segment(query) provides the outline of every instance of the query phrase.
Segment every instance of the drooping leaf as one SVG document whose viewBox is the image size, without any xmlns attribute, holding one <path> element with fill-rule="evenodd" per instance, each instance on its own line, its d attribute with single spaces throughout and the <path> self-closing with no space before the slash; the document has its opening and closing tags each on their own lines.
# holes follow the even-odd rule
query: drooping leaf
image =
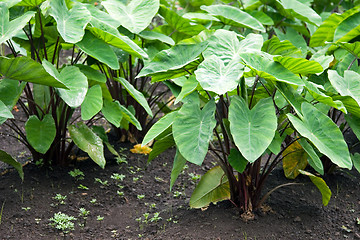
<svg viewBox="0 0 360 240">
<path fill-rule="evenodd" d="M 248 163 L 248 162 L 241 154 L 237 149 L 233 148 L 232 148 L 228 157 L 228 161 L 229 163 L 237 172 L 242 173 L 245 169 Z"/>
<path fill-rule="evenodd" d="M 355 155 L 351 155 L 351 156 L 353 163 L 354 166 L 357 171 L 360 172 L 360 154 L 358 153 L 353 154 Z"/>
<path fill-rule="evenodd" d="M 61 88 L 68 88 L 64 84 L 57 80 L 45 71 L 45 70 L 41 64 L 27 57 L 22 57 L 12 58 L 0 57 L 0 74 L 9 79 L 22 81 L 36 83 L 49 86 Z"/>
<path fill-rule="evenodd" d="M 11 21 L 9 21 L 9 12 L 7 4 L 3 2 L 0 2 L 0 44 L 1 44 L 15 36 L 30 20 L 35 14 L 36 13 L 32 11 L 28 11 L 19 17 Z"/>
<path fill-rule="evenodd" d="M 121 121 L 123 117 L 121 107 L 120 109 L 120 104 L 117 100 L 113 102 L 106 99 L 105 99 L 103 103 L 103 106 L 101 110 L 106 120 L 108 121 L 116 127 L 119 128 L 120 126 Z"/>
<path fill-rule="evenodd" d="M 90 13 L 83 4 L 76 2 L 70 10 L 66 6 L 65 0 L 51 0 L 50 3 L 50 10 L 49 14 L 53 17 L 57 23 L 57 29 L 61 36 L 66 42 L 71 43 L 76 43 L 80 41 L 83 37 L 85 28 L 90 20 Z"/>
<path fill-rule="evenodd" d="M 173 167 L 171 173 L 170 187 L 170 191 L 171 191 L 174 184 L 178 177 L 182 171 L 186 163 L 186 159 L 182 156 L 178 150 L 177 149 L 175 156 L 173 164 Z"/>
<path fill-rule="evenodd" d="M 200 181 L 193 192 L 190 199 L 190 208 L 202 208 L 206 207 L 211 203 L 216 203 L 223 200 L 230 199 L 230 192 L 228 180 L 225 174 L 219 165 L 211 169 L 206 173 L 202 177 Z"/>
<path fill-rule="evenodd" d="M 195 102 L 191 101 L 186 102 L 178 112 L 173 124 L 173 133 L 177 148 L 183 157 L 188 161 L 198 165 L 201 165 L 204 159 L 208 149 L 209 142 L 212 138 L 213 130 L 216 124 L 216 121 L 214 116 L 216 107 L 214 102 L 216 101 L 212 100 L 206 104 L 202 110 L 200 110 L 199 101 Z"/>
<path fill-rule="evenodd" d="M 299 170 L 301 174 L 308 176 L 309 176 L 310 179 L 319 190 L 321 192 L 322 196 L 322 202 L 324 206 L 327 206 L 330 200 L 331 196 L 331 191 L 324 180 L 323 179 L 303 170 Z"/>
<path fill-rule="evenodd" d="M 322 20 L 320 16 L 311 8 L 304 4 L 300 1 L 294 0 L 280 0 L 276 1 L 278 2 L 293 16 L 305 22 L 311 23 L 312 24 L 318 26 L 322 23 Z"/>
<path fill-rule="evenodd" d="M 250 72 L 245 74 L 245 76 L 253 76 L 257 75 L 263 78 L 274 81 L 279 81 L 296 85 L 300 86 L 304 85 L 303 81 L 297 76 L 288 70 L 279 63 L 273 61 L 267 57 L 259 54 L 251 53 L 241 53 L 240 56 L 244 62 L 246 66 L 247 66 L 253 70 Z"/>
<path fill-rule="evenodd" d="M 14 118 L 14 117 L 8 107 L 0 100 L 0 117 L 3 118 Z"/>
<path fill-rule="evenodd" d="M 314 168 L 316 171 L 322 175 L 324 174 L 324 170 L 323 165 L 321 160 L 311 145 L 304 139 L 299 139 L 298 141 L 302 148 L 305 150 L 309 157 L 307 159 L 310 166 Z"/>
<path fill-rule="evenodd" d="M 290 114 L 287 114 L 287 116 L 297 131 L 303 136 L 309 139 L 319 151 L 327 156 L 332 162 L 336 164 L 340 167 L 351 169 L 352 165 L 348 149 L 341 132 L 335 123 L 327 116 L 310 104 L 304 101 L 301 106 L 302 114 L 303 118 L 301 120 Z"/>
<path fill-rule="evenodd" d="M 110 15 L 119 22 L 122 26 L 126 28 L 131 32 L 137 34 L 143 30 L 148 27 L 159 8 L 159 0 L 131 0 L 129 4 L 126 5 L 119 1 L 113 0 L 102 1 L 102 4 Z"/>
<path fill-rule="evenodd" d="M 159 139 L 154 143 L 153 149 L 149 155 L 148 162 L 152 161 L 152 160 L 166 150 L 175 145 L 175 142 L 172 134 L 171 133 Z"/>
<path fill-rule="evenodd" d="M 151 62 L 144 67 L 140 72 L 137 77 L 137 78 L 145 76 L 152 76 L 152 81 L 160 81 L 165 80 L 171 78 L 167 76 L 165 78 L 160 74 L 168 72 L 172 70 L 177 70 L 184 74 L 182 75 L 189 74 L 185 70 L 181 69 L 190 63 L 197 60 L 202 51 L 207 47 L 208 42 L 201 42 L 201 43 L 189 45 L 176 45 L 168 50 L 164 50 L 155 55 Z"/>
<path fill-rule="evenodd" d="M 243 72 L 243 68 L 242 64 L 236 61 L 232 61 L 226 65 L 219 57 L 213 56 L 212 58 L 207 58 L 200 64 L 195 72 L 196 78 L 204 90 L 212 91 L 220 95 L 224 94 L 235 89 L 238 85 Z"/>
<path fill-rule="evenodd" d="M 270 144 L 275 134 L 275 131 L 277 127 L 277 119 L 275 113 L 275 109 L 271 98 L 261 99 L 251 111 L 244 100 L 238 96 L 234 96 L 229 107 L 229 113 L 230 129 L 236 145 L 244 157 L 251 163 L 255 161 L 259 157 L 260 157 Z"/>
<path fill-rule="evenodd" d="M 265 13 L 261 11 L 254 10 L 249 12 L 248 12 L 251 16 L 258 20 L 262 25 L 274 25 L 274 22 L 272 18 Z"/>
<path fill-rule="evenodd" d="M 273 58 L 274 60 L 278 62 L 293 73 L 296 74 L 306 75 L 318 73 L 322 72 L 323 70 L 322 66 L 319 63 L 315 61 L 310 61 L 306 59 L 302 58 L 286 57 L 282 56 L 278 56 Z"/>
<path fill-rule="evenodd" d="M 71 138 L 78 147 L 89 155 L 90 158 L 102 168 L 104 168 L 106 162 L 103 151 L 103 143 L 100 137 L 99 137 L 88 127 L 82 122 L 78 122 L 77 126 L 73 125 L 68 126 L 69 133 Z"/>
<path fill-rule="evenodd" d="M 350 70 L 345 70 L 344 75 L 344 77 L 342 77 L 334 70 L 329 70 L 328 72 L 328 76 L 331 83 L 334 88 L 343 96 L 349 96 L 353 98 L 358 104 L 360 107 L 360 74 Z"/>
<path fill-rule="evenodd" d="M 153 31 L 143 31 L 138 34 L 141 38 L 149 40 L 158 40 L 162 42 L 166 43 L 172 46 L 176 44 L 175 43 L 173 39 L 163 34 Z"/>
<path fill-rule="evenodd" d="M 210 6 L 201 6 L 201 9 L 207 12 L 216 17 L 222 22 L 227 25 L 250 28 L 258 31 L 265 32 L 265 28 L 263 26 L 257 19 L 253 17 L 249 14 L 235 7 L 227 5 L 212 5 Z"/>
<path fill-rule="evenodd" d="M 157 121 L 150 129 L 146 134 L 142 142 L 142 145 L 146 145 L 147 144 L 158 136 L 172 125 L 177 115 L 177 111 L 174 111 L 164 116 Z"/>
<path fill-rule="evenodd" d="M 23 169 L 21 163 L 17 162 L 16 160 L 12 158 L 13 157 L 4 151 L 0 150 L 0 161 L 1 161 L 12 166 L 17 170 L 19 175 L 22 180 L 24 180 L 24 176 Z"/>
<path fill-rule="evenodd" d="M 119 27 L 120 23 L 114 19 L 108 14 L 92 6 L 87 5 L 87 9 L 91 12 L 91 17 L 90 24 L 94 27 L 89 27 L 88 29 L 93 35 L 107 43 L 115 47 L 123 50 L 132 55 L 136 56 L 140 58 L 146 58 L 148 57 L 147 53 L 143 50 L 134 42 L 130 38 L 119 33 L 117 29 Z"/>
<path fill-rule="evenodd" d="M 104 42 L 104 41 L 100 39 L 95 37 L 90 31 L 86 31 L 81 41 L 76 44 L 79 48 L 87 54 L 104 63 L 108 65 L 110 68 L 115 69 L 119 69 L 120 67 L 116 56 L 114 52 L 109 45 Z"/>
<path fill-rule="evenodd" d="M 153 116 L 152 111 L 148 103 L 143 94 L 139 91 L 125 79 L 120 77 L 116 78 L 115 79 L 115 80 L 121 83 L 121 84 L 134 99 L 143 107 L 150 117 L 152 117 Z"/>
<path fill-rule="evenodd" d="M 304 170 L 307 165 L 307 161 L 308 155 L 306 152 L 297 141 L 293 143 L 283 151 L 282 156 L 283 154 L 283 161 L 282 159 L 284 173 L 286 177 L 290 179 L 294 179 L 300 174 L 299 170 Z"/>
<path fill-rule="evenodd" d="M 81 108 L 81 118 L 84 120 L 88 120 L 92 118 L 94 116 L 102 109 L 103 105 L 102 93 L 100 85 L 93 85 L 87 92 L 83 102 L 82 101 Z"/>
<path fill-rule="evenodd" d="M 195 76 L 193 75 L 191 75 L 185 82 L 181 89 L 181 91 L 178 96 L 177 96 L 174 104 L 176 104 L 182 100 L 182 99 L 190 94 L 196 89 L 198 85 L 198 81 L 197 81 Z"/>
<path fill-rule="evenodd" d="M 55 138 L 56 132 L 55 122 L 51 114 L 46 114 L 42 120 L 41 120 L 36 116 L 34 115 L 30 116 L 25 125 L 26 137 L 31 146 L 37 151 L 43 154 L 45 154 L 49 149 Z"/>
</svg>

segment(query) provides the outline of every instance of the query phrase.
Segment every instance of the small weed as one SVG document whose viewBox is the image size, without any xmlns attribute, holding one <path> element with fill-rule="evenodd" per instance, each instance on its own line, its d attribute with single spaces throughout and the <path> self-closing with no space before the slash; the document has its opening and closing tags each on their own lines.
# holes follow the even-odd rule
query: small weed
<svg viewBox="0 0 360 240">
<path fill-rule="evenodd" d="M 27 212 L 28 211 L 32 208 L 28 207 L 22 207 L 23 210 Z"/>
<path fill-rule="evenodd" d="M 60 203 L 58 204 L 65 205 L 65 201 L 67 197 L 66 195 L 56 194 L 55 197 L 52 198 Z"/>
<path fill-rule="evenodd" d="M 156 194 L 156 197 L 161 197 L 161 195 L 163 194 L 160 193 Z"/>
<path fill-rule="evenodd" d="M 155 181 L 160 182 L 166 182 L 163 178 L 155 176 Z"/>
<path fill-rule="evenodd" d="M 92 204 L 96 204 L 97 200 L 98 199 L 94 198 L 90 200 L 91 205 Z"/>
<path fill-rule="evenodd" d="M 159 215 L 160 213 L 159 212 L 155 212 L 153 216 L 150 220 L 150 222 L 157 222 L 162 219 Z"/>
<path fill-rule="evenodd" d="M 73 179 L 74 177 L 76 181 L 83 180 L 85 175 L 84 174 L 81 170 L 77 169 L 73 169 L 75 170 L 69 171 L 69 175 L 73 177 Z"/>
<path fill-rule="evenodd" d="M 49 225 L 61 231 L 65 234 L 69 233 L 70 231 L 74 230 L 74 224 L 72 221 L 76 220 L 76 218 L 60 212 L 56 213 L 55 213 L 53 217 L 49 219 L 51 222 Z"/>
<path fill-rule="evenodd" d="M 120 184 L 117 185 L 117 186 L 120 190 L 124 188 L 124 186 Z"/>
<path fill-rule="evenodd" d="M 120 157 L 116 157 L 116 162 L 119 166 L 120 165 L 123 163 L 128 164 L 127 160 L 125 159 L 121 156 Z"/>
<path fill-rule="evenodd" d="M 88 190 L 90 189 L 86 186 L 81 184 L 79 184 L 78 189 L 87 190 Z"/>
<path fill-rule="evenodd" d="M 105 219 L 103 218 L 105 217 L 98 215 L 96 219 L 99 223 L 101 227 L 101 222 Z"/>
<path fill-rule="evenodd" d="M 360 225 L 360 218 L 358 218 L 360 217 L 356 218 L 356 221 L 357 225 Z"/>
<path fill-rule="evenodd" d="M 85 227 L 86 225 L 87 216 L 90 214 L 90 211 L 89 211 L 84 208 L 80 208 L 79 211 L 79 218 L 80 216 L 83 220 L 83 222 L 78 224 L 82 227 Z"/>
<path fill-rule="evenodd" d="M 121 197 L 125 196 L 124 195 L 124 192 L 122 191 L 117 191 L 117 194 Z"/>
<path fill-rule="evenodd" d="M 97 182 L 101 184 L 103 186 L 107 186 L 108 185 L 108 181 L 106 180 L 102 181 L 101 179 L 97 178 L 95 178 L 95 182 Z"/>
<path fill-rule="evenodd" d="M 173 193 L 173 197 L 176 198 L 177 198 L 183 195 L 183 193 L 178 191 L 176 191 Z"/>
<path fill-rule="evenodd" d="M 189 176 L 191 181 L 195 183 L 195 182 L 201 178 L 201 175 L 200 174 L 188 173 L 188 177 Z"/>
<path fill-rule="evenodd" d="M 137 197 L 140 201 L 141 200 L 145 198 L 145 195 L 137 195 Z"/>
<path fill-rule="evenodd" d="M 111 178 L 117 181 L 123 181 L 126 176 L 122 174 L 114 173 L 111 175 Z"/>
</svg>

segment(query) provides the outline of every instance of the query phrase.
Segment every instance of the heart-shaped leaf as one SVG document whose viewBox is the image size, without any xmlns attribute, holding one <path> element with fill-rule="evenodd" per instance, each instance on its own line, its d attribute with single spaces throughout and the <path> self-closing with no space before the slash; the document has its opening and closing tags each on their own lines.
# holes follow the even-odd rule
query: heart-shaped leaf
<svg viewBox="0 0 360 240">
<path fill-rule="evenodd" d="M 200 181 L 194 190 L 191 196 L 190 201 L 190 208 L 202 208 L 207 207 L 210 203 L 214 203 L 228 199 L 230 199 L 230 192 L 228 179 L 223 171 L 220 166 L 216 166 L 203 175 Z"/>
<path fill-rule="evenodd" d="M 131 32 L 137 34 L 143 30 L 148 27 L 159 8 L 159 0 L 131 0 L 129 4 L 126 5 L 119 1 L 113 0 L 102 1 L 102 4 L 110 15 L 119 22 L 120 22 L 122 26 L 126 28 Z"/>
<path fill-rule="evenodd" d="M 21 163 L 17 162 L 16 160 L 12 158 L 13 157 L 4 151 L 0 150 L 0 161 L 1 161 L 12 166 L 17 170 L 19 175 L 22 180 L 24 180 L 24 176 L 23 169 Z"/>
<path fill-rule="evenodd" d="M 302 116 L 302 121 L 291 114 L 287 114 L 289 119 L 297 131 L 303 136 L 309 139 L 321 153 L 325 154 L 332 162 L 336 164 L 340 167 L 351 169 L 352 167 L 352 163 L 349 152 L 348 148 L 344 140 L 343 136 L 341 132 L 335 123 L 327 116 L 310 104 L 306 102 L 301 104 Z"/>
<path fill-rule="evenodd" d="M 177 116 L 173 124 L 173 133 L 176 144 L 182 156 L 188 161 L 198 165 L 201 165 L 204 159 L 208 149 L 209 142 L 211 139 L 213 134 L 213 130 L 216 124 L 216 121 L 214 116 L 216 107 L 214 100 L 209 101 L 200 111 L 199 100 L 196 101 L 189 101 L 185 103 L 179 111 Z"/>
<path fill-rule="evenodd" d="M 239 85 L 240 78 L 243 72 L 243 68 L 242 64 L 236 61 L 232 61 L 225 66 L 224 63 L 219 57 L 213 56 L 213 57 L 205 59 L 198 67 L 195 72 L 197 81 L 199 82 L 203 89 L 214 92 L 220 95 L 224 94 L 235 89 Z"/>
<path fill-rule="evenodd" d="M 30 116 L 28 120 L 25 125 L 26 137 L 31 146 L 38 152 L 44 154 L 45 154 L 50 147 L 53 142 L 55 138 L 56 132 L 55 122 L 51 114 L 48 114 L 44 116 L 42 120 L 39 120 L 37 116 L 34 115 Z"/>
<path fill-rule="evenodd" d="M 236 145 L 244 157 L 251 163 L 258 159 L 268 147 L 272 141 L 274 137 L 277 126 L 277 119 L 275 113 L 275 109 L 271 98 L 261 99 L 254 108 L 250 110 L 244 100 L 238 96 L 234 96 L 229 107 L 229 113 L 230 129 Z"/>
<path fill-rule="evenodd" d="M 36 13 L 32 11 L 25 12 L 24 14 L 17 18 L 11 21 L 9 21 L 9 12 L 7 4 L 3 2 L 0 2 L 0 44 L 1 44 L 10 39 L 18 33 L 30 20 L 34 15 Z"/>
<path fill-rule="evenodd" d="M 345 70 L 344 75 L 344 77 L 342 77 L 334 70 L 329 70 L 328 72 L 328 76 L 331 83 L 334 88 L 343 96 L 349 96 L 353 98 L 358 104 L 360 107 L 360 74 L 350 70 Z"/>
<path fill-rule="evenodd" d="M 103 103 L 101 86 L 99 85 L 94 85 L 94 86 L 90 88 L 86 94 L 86 95 L 82 104 L 81 105 L 81 118 L 84 120 L 88 120 L 92 118 L 94 116 L 102 109 Z"/>
<path fill-rule="evenodd" d="M 90 158 L 102 168 L 106 167 L 105 166 L 106 161 L 104 156 L 103 147 L 103 143 L 100 137 L 99 137 L 88 127 L 82 122 L 78 122 L 80 123 L 77 123 L 77 127 L 73 125 L 68 126 L 69 133 L 71 138 L 78 147 L 89 155 Z"/>
<path fill-rule="evenodd" d="M 82 3 L 76 2 L 73 7 L 69 11 L 66 5 L 65 0 L 54 0 L 50 2 L 50 10 L 49 14 L 53 17 L 57 23 L 57 29 L 61 36 L 66 42 L 71 43 L 75 43 L 79 42 L 82 38 L 84 34 L 84 30 L 86 26 L 89 22 L 91 17 L 90 13 Z"/>
</svg>

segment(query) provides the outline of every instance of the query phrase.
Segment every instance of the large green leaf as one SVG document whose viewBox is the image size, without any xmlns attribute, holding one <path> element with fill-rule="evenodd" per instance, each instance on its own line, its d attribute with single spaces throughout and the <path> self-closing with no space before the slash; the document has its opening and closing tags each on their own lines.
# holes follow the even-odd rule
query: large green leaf
<svg viewBox="0 0 360 240">
<path fill-rule="evenodd" d="M 208 149 L 208 146 L 213 134 L 213 130 L 216 124 L 216 121 L 214 116 L 216 107 L 214 100 L 209 101 L 202 110 L 200 109 L 199 100 L 195 101 L 189 101 L 185 103 L 179 111 L 175 120 L 173 124 L 173 135 L 177 146 L 182 156 L 188 161 L 198 165 L 201 165 L 204 159 Z"/>
<path fill-rule="evenodd" d="M 247 66 L 253 70 L 244 76 L 253 76 L 258 75 L 258 76 L 266 79 L 275 81 L 279 81 L 296 85 L 300 86 L 304 85 L 303 81 L 297 76 L 288 70 L 279 63 L 272 61 L 269 57 L 254 53 L 241 53 L 240 56 L 244 62 L 246 66 Z"/>
<path fill-rule="evenodd" d="M 360 117 L 355 116 L 351 114 L 344 115 L 345 119 L 358 139 L 360 139 Z"/>
<path fill-rule="evenodd" d="M 121 83 L 121 84 L 134 99 L 143 107 L 150 117 L 152 117 L 153 116 L 152 111 L 146 99 L 143 94 L 139 91 L 125 79 L 120 77 L 119 78 L 115 78 L 115 80 Z"/>
<path fill-rule="evenodd" d="M 18 33 L 27 23 L 34 16 L 35 12 L 31 11 L 29 11 L 25 13 L 19 17 L 11 21 L 9 21 L 9 12 L 8 7 L 6 3 L 0 2 L 0 44 L 1 44 L 10 39 Z"/>
<path fill-rule="evenodd" d="M 0 161 L 1 161 L 12 166 L 18 171 L 19 175 L 22 180 L 24 179 L 24 175 L 22 165 L 14 159 L 13 159 L 11 155 L 10 155 L 4 151 L 0 150 Z"/>
<path fill-rule="evenodd" d="M 299 170 L 304 170 L 307 165 L 307 161 L 308 155 L 307 153 L 298 142 L 294 142 L 284 150 L 282 154 L 283 156 L 283 161 L 282 159 L 284 173 L 286 177 L 290 179 L 294 179 L 300 174 Z"/>
<path fill-rule="evenodd" d="M 123 117 L 120 103 L 118 101 L 114 101 L 114 102 L 108 100 L 104 100 L 103 105 L 103 107 L 101 111 L 103 114 L 106 120 L 108 121 L 116 127 L 119 128 L 120 126 L 121 121 Z"/>
<path fill-rule="evenodd" d="M 134 42 L 128 37 L 120 34 L 117 29 L 120 24 L 108 14 L 90 5 L 86 5 L 91 14 L 91 18 L 90 23 L 92 27 L 88 28 L 91 33 L 98 38 L 109 44 L 113 46 L 121 49 L 131 54 L 140 58 L 146 58 L 148 57 L 147 53 L 143 50 Z"/>
<path fill-rule="evenodd" d="M 301 110 L 301 106 L 302 102 L 306 101 L 299 93 L 295 91 L 295 90 L 291 85 L 281 82 L 277 82 L 275 86 L 277 89 L 286 100 L 294 109 L 297 115 L 301 116 L 302 115 Z"/>
<path fill-rule="evenodd" d="M 201 43 L 189 45 L 176 45 L 168 50 L 164 50 L 155 55 L 151 62 L 145 66 L 137 76 L 137 78 L 145 76 L 152 76 L 152 81 L 159 81 L 168 79 L 170 77 L 164 77 L 159 73 L 165 73 L 172 70 L 176 70 L 181 71 L 184 75 L 188 73 L 182 69 L 184 67 L 192 62 L 196 61 L 203 50 L 207 47 L 208 43 L 206 42 L 201 42 Z"/>
<path fill-rule="evenodd" d="M 162 42 L 166 43 L 173 46 L 175 43 L 173 39 L 161 33 L 160 33 L 153 31 L 143 31 L 138 34 L 141 38 L 149 40 L 158 40 Z"/>
<path fill-rule="evenodd" d="M 198 82 L 196 79 L 195 75 L 191 75 L 184 83 L 181 89 L 181 91 L 177 97 L 176 95 L 176 99 L 174 104 L 176 104 L 181 101 L 187 96 L 193 92 L 197 87 L 198 86 Z"/>
<path fill-rule="evenodd" d="M 356 37 L 359 35 L 360 27 L 359 23 L 360 19 L 360 12 L 349 17 L 340 23 L 336 29 L 334 34 L 334 38 L 333 40 L 337 42 L 347 42 Z"/>
<path fill-rule="evenodd" d="M 286 114 L 296 130 L 303 136 L 309 139 L 319 151 L 327 156 L 332 162 L 336 164 L 340 167 L 351 169 L 352 165 L 348 148 L 344 140 L 343 136 L 341 132 L 335 123 L 327 116 L 310 104 L 306 102 L 303 102 L 301 107 L 302 113 L 302 121 L 291 114 Z"/>
<path fill-rule="evenodd" d="M 207 207 L 211 203 L 216 203 L 225 200 L 230 199 L 230 192 L 228 180 L 225 174 L 220 166 L 216 166 L 203 175 L 200 181 L 194 190 L 190 199 L 190 208 L 202 208 Z"/>
<path fill-rule="evenodd" d="M 64 84 L 57 80 L 45 71 L 45 70 L 41 64 L 31 59 L 32 58 L 22 57 L 12 58 L 0 57 L 0 74 L 9 79 L 22 81 L 36 83 L 49 86 L 61 88 L 68 88 Z"/>
<path fill-rule="evenodd" d="M 87 31 L 86 32 L 81 41 L 77 43 L 77 46 L 83 51 L 87 54 L 102 62 L 106 64 L 111 68 L 114 69 L 118 69 L 120 68 L 117 57 L 116 56 L 114 52 L 108 44 L 107 44 L 102 40 L 94 36 L 91 32 Z"/>
<path fill-rule="evenodd" d="M 125 107 L 121 105 L 120 104 L 120 108 L 123 116 L 123 120 L 126 120 L 131 123 L 140 131 L 142 130 L 142 127 L 140 123 L 136 118 L 134 114 L 128 109 Z"/>
<path fill-rule="evenodd" d="M 233 26 L 250 28 L 259 31 L 265 32 L 265 28 L 263 26 L 257 19 L 253 17 L 249 14 L 240 10 L 240 9 L 232 6 L 226 5 L 214 5 L 210 6 L 201 6 L 201 9 L 206 11 L 212 15 L 216 17 L 222 22 L 227 25 L 231 25 Z"/>
<path fill-rule="evenodd" d="M 46 114 L 42 120 L 39 120 L 37 116 L 34 115 L 30 116 L 28 120 L 25 125 L 26 137 L 31 146 L 38 152 L 45 154 L 48 150 L 53 142 L 55 138 L 56 132 L 55 122 L 51 114 Z"/>
<path fill-rule="evenodd" d="M 16 5 L 20 6 L 31 7 L 35 7 L 46 1 L 47 0 L 23 0 Z"/>
<path fill-rule="evenodd" d="M 101 86 L 99 85 L 93 85 L 87 92 L 83 102 L 82 101 L 81 108 L 81 118 L 84 120 L 88 120 L 92 118 L 94 116 L 102 109 L 103 105 L 102 93 Z"/>
<path fill-rule="evenodd" d="M 329 70 L 328 72 L 328 76 L 331 83 L 334 88 L 343 96 L 349 96 L 353 98 L 358 104 L 360 107 L 360 74 L 350 70 L 345 70 L 344 75 L 344 77 L 342 77 L 334 70 Z"/>
<path fill-rule="evenodd" d="M 251 163 L 258 159 L 268 147 L 274 137 L 277 126 L 277 119 L 275 113 L 275 109 L 271 98 L 261 99 L 251 111 L 244 100 L 238 96 L 234 96 L 229 107 L 229 114 L 230 128 L 235 144 L 246 159 Z"/>
<path fill-rule="evenodd" d="M 324 174 L 324 170 L 323 165 L 321 160 L 311 145 L 304 139 L 299 139 L 298 141 L 302 147 L 306 152 L 308 154 L 309 158 L 307 159 L 310 166 L 313 167 L 316 171 L 322 175 Z"/>
<path fill-rule="evenodd" d="M 158 136 L 172 125 L 177 115 L 177 111 L 174 111 L 164 116 L 157 121 L 150 129 L 146 134 L 142 142 L 142 145 L 145 145 Z"/>
<path fill-rule="evenodd" d="M 278 62 L 293 73 L 297 74 L 306 75 L 318 73 L 322 72 L 323 70 L 322 66 L 317 62 L 315 61 L 310 61 L 306 59 L 302 58 L 298 58 L 281 56 L 273 57 L 274 61 Z"/>
<path fill-rule="evenodd" d="M 268 53 L 272 55 L 278 55 L 294 57 L 300 57 L 302 54 L 300 50 L 296 47 L 288 40 L 284 40 L 280 41 L 278 37 L 272 37 L 272 38 L 264 42 L 263 46 L 262 46 L 261 50 Z"/>
<path fill-rule="evenodd" d="M 159 0 L 131 0 L 129 4 L 126 5 L 119 1 L 113 0 L 102 1 L 102 4 L 110 15 L 115 19 L 120 22 L 121 25 L 126 28 L 131 32 L 137 34 L 143 30 L 148 27 L 159 8 Z"/>
<path fill-rule="evenodd" d="M 152 161 L 152 160 L 166 150 L 175 145 L 175 142 L 172 134 L 170 133 L 162 138 L 158 139 L 153 146 L 152 150 L 149 155 L 148 162 Z"/>
<path fill-rule="evenodd" d="M 186 159 L 182 156 L 178 150 L 177 149 L 175 156 L 173 164 L 173 167 L 171 173 L 170 188 L 170 192 L 176 180 L 182 171 L 186 163 Z"/>
<path fill-rule="evenodd" d="M 83 122 L 79 122 L 78 124 L 77 122 L 77 127 L 73 125 L 68 126 L 69 133 L 71 138 L 78 147 L 89 155 L 90 158 L 102 168 L 104 168 L 106 162 L 103 151 L 103 143 L 100 137 L 99 137 L 88 127 Z"/>
<path fill-rule="evenodd" d="M 305 22 L 311 23 L 312 24 L 318 26 L 322 23 L 322 20 L 320 16 L 311 8 L 304 4 L 300 1 L 294 0 L 278 0 L 277 2 L 281 4 L 291 15 Z"/>
<path fill-rule="evenodd" d="M 213 55 L 213 57 L 205 59 L 198 67 L 195 73 L 197 81 L 199 82 L 203 89 L 214 92 L 220 95 L 224 94 L 235 89 L 238 85 L 241 77 L 243 73 L 243 68 L 242 64 L 236 61 L 232 61 L 226 65 L 219 57 Z"/>
<path fill-rule="evenodd" d="M 80 69 L 81 72 L 86 76 L 88 80 L 91 80 L 102 83 L 106 83 L 106 76 L 100 72 L 91 67 L 87 65 L 79 64 L 77 64 L 73 65 Z"/>
<path fill-rule="evenodd" d="M 3 118 L 14 118 L 14 117 L 8 107 L 0 100 L 0 117 Z"/>
<path fill-rule="evenodd" d="M 329 203 L 331 196 L 331 191 L 324 180 L 323 179 L 303 170 L 299 170 L 301 174 L 308 176 L 309 176 L 310 179 L 319 190 L 321 192 L 322 196 L 322 202 L 324 206 L 327 206 L 328 202 Z"/>
<path fill-rule="evenodd" d="M 360 6 L 357 6 L 347 11 L 342 14 L 334 13 L 327 18 L 320 26 L 311 37 L 310 41 L 309 46 L 314 47 L 324 45 L 325 41 L 329 42 L 333 40 L 335 31 L 341 22 L 355 14 L 359 12 L 360 10 Z"/>
<path fill-rule="evenodd" d="M 338 44 L 340 47 L 345 49 L 352 54 L 358 58 L 360 58 L 360 42 L 355 42 L 353 43 L 338 43 Z"/>
<path fill-rule="evenodd" d="M 237 149 L 234 148 L 230 150 L 230 153 L 228 157 L 228 161 L 229 163 L 237 172 L 242 173 L 245 169 L 248 163 L 248 162 L 241 154 Z"/>
<path fill-rule="evenodd" d="M 84 30 L 86 26 L 89 22 L 91 17 L 90 13 L 83 4 L 76 2 L 69 11 L 66 5 L 65 0 L 51 0 L 50 3 L 50 10 L 49 14 L 56 20 L 57 24 L 57 29 L 61 36 L 66 42 L 71 43 L 77 43 L 82 39 L 84 34 Z"/>
<path fill-rule="evenodd" d="M 86 77 L 77 67 L 71 66 L 67 66 L 61 70 L 59 74 L 54 65 L 47 61 L 43 59 L 43 66 L 47 72 L 60 82 L 62 82 L 69 89 L 58 89 L 59 95 L 70 107 L 75 108 L 81 105 L 86 95 L 88 88 L 88 82 Z"/>
<path fill-rule="evenodd" d="M 26 84 L 26 82 L 19 83 L 19 81 L 15 81 L 10 79 L 3 79 L 1 80 L 0 81 L 0 101 L 4 103 L 4 104 L 10 112 L 11 111 L 17 102 Z M 0 125 L 4 123 L 7 119 L 7 117 L 0 117 Z"/>
</svg>

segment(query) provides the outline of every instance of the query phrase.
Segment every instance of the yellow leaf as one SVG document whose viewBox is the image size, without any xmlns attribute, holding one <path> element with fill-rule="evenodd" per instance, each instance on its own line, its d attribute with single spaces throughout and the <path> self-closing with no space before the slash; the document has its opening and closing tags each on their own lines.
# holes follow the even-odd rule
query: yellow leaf
<svg viewBox="0 0 360 240">
<path fill-rule="evenodd" d="M 299 170 L 304 170 L 307 165 L 307 161 L 308 155 L 298 142 L 297 141 L 292 144 L 282 153 L 283 157 L 283 169 L 286 177 L 290 179 L 294 179 L 300 174 Z"/>
<path fill-rule="evenodd" d="M 131 149 L 129 150 L 133 153 L 135 153 L 147 155 L 153 150 L 151 148 L 145 145 L 145 146 L 140 145 L 142 144 L 138 144 L 136 145 L 135 145 L 133 149 Z"/>
</svg>

